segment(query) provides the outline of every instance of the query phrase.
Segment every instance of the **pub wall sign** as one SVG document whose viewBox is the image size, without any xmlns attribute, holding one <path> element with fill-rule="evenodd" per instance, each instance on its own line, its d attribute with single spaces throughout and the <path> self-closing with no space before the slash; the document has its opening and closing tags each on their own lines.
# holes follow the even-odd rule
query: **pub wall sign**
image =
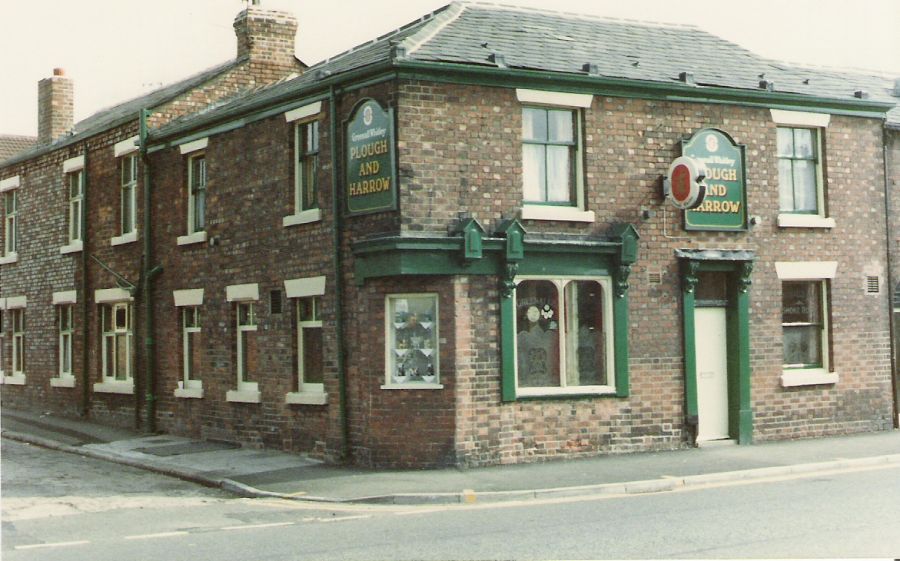
<svg viewBox="0 0 900 561">
<path fill-rule="evenodd" d="M 708 128 L 698 131 L 689 139 L 682 141 L 682 154 L 702 162 L 706 167 L 706 197 L 697 208 L 684 211 L 685 230 L 706 231 L 747 231 L 745 146 L 735 143 L 729 135 L 717 129 Z"/>
<path fill-rule="evenodd" d="M 346 207 L 348 215 L 360 215 L 397 209 L 397 180 L 395 170 L 395 147 L 394 118 L 392 109 L 384 110 L 376 100 L 364 99 L 357 104 L 346 124 L 345 167 Z"/>
</svg>

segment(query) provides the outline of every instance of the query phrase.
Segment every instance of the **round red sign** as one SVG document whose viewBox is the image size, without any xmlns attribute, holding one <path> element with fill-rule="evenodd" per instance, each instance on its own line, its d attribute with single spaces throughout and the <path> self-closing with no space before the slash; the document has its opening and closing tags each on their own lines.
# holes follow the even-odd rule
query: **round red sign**
<svg viewBox="0 0 900 561">
<path fill-rule="evenodd" d="M 676 159 L 670 166 L 668 170 L 666 197 L 675 207 L 685 210 L 698 207 L 706 196 L 706 187 L 704 181 L 706 174 L 706 169 L 703 163 L 692 158 L 683 156 Z"/>
</svg>

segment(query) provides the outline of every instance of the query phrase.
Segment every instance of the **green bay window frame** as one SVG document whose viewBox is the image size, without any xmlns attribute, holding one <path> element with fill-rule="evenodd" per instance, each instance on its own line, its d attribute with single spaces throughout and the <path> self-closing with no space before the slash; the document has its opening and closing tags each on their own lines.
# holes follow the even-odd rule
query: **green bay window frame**
<svg viewBox="0 0 900 561">
<path fill-rule="evenodd" d="M 514 318 L 516 338 L 515 349 L 515 381 L 517 395 L 521 397 L 551 396 L 555 394 L 616 394 L 614 314 L 611 277 L 574 277 L 520 276 L 515 279 L 514 305 L 517 311 Z M 522 366 L 528 363 L 527 354 L 540 354 L 537 362 L 547 366 L 544 373 L 532 373 L 539 377 L 550 375 L 549 383 L 540 384 L 535 380 L 525 381 Z M 532 299 L 522 298 L 525 283 L 546 289 L 553 287 L 555 297 Z M 581 308 L 589 309 L 600 305 L 599 323 L 588 325 L 583 321 Z M 586 300 L 584 292 L 590 287 L 597 291 L 593 300 Z M 582 383 L 592 377 L 600 378 L 594 383 Z M 597 334 L 601 339 L 597 345 Z"/>
<path fill-rule="evenodd" d="M 319 139 L 319 121 L 316 119 L 295 124 L 295 169 L 294 192 L 294 210 L 295 214 L 319 208 L 318 197 Z"/>
<path fill-rule="evenodd" d="M 84 169 L 79 169 L 68 174 L 68 242 L 71 244 L 82 240 L 82 223 L 83 209 L 84 187 Z"/>
<path fill-rule="evenodd" d="M 121 235 L 131 234 L 136 232 L 136 199 L 138 168 L 138 161 L 137 154 L 130 154 L 121 157 L 120 167 L 121 171 Z"/>
<path fill-rule="evenodd" d="M 206 225 L 207 167 L 205 153 L 192 155 L 188 159 L 188 200 L 187 233 L 193 234 L 205 231 Z"/>
<path fill-rule="evenodd" d="M 777 131 L 777 150 L 779 181 L 779 202 L 780 212 L 790 214 L 824 215 L 825 202 L 824 197 L 824 180 L 822 166 L 823 147 L 822 143 L 823 131 L 818 128 L 783 126 L 778 126 Z"/>
<path fill-rule="evenodd" d="M 523 201 L 525 205 L 540 205 L 582 207 L 583 188 L 582 168 L 582 116 L 581 109 L 549 106 L 522 105 L 522 155 Z M 563 162 L 567 168 L 564 174 L 553 175 L 553 170 Z M 565 197 L 558 196 L 565 191 Z M 563 179 L 565 184 L 559 185 Z"/>
<path fill-rule="evenodd" d="M 517 219 L 504 221 L 490 238 L 475 220 L 468 218 L 460 228 L 455 228 L 447 238 L 424 237 L 420 238 L 387 236 L 359 241 L 353 244 L 355 282 L 364 285 L 367 279 L 411 275 L 473 276 L 486 275 L 497 279 L 500 284 L 501 372 L 501 401 L 508 402 L 524 399 L 585 398 L 600 396 L 625 398 L 630 395 L 628 337 L 629 277 L 632 265 L 636 262 L 639 235 L 633 225 L 616 223 L 605 238 L 558 238 L 551 236 L 529 237 Z M 614 393 L 556 393 L 552 395 L 518 396 L 516 384 L 516 314 L 515 301 L 516 279 L 529 277 L 580 278 L 609 279 L 612 302 L 612 317 L 613 355 L 615 388 Z"/>
</svg>

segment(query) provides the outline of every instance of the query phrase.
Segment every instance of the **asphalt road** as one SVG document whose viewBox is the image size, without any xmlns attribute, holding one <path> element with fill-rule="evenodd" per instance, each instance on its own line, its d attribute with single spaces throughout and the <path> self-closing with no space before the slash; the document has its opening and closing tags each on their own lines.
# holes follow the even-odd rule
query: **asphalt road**
<svg viewBox="0 0 900 561">
<path fill-rule="evenodd" d="M 335 508 L 273 499 L 234 499 L 220 492 L 139 470 L 5 440 L 2 445 L 2 558 L 6 561 L 35 560 L 97 561 L 144 560 L 200 561 L 316 559 L 450 559 L 735 558 L 896 557 L 900 551 L 900 467 L 889 464 L 875 468 L 818 473 L 811 476 L 625 497 L 578 497 L 541 501 L 423 507 L 349 506 Z"/>
</svg>

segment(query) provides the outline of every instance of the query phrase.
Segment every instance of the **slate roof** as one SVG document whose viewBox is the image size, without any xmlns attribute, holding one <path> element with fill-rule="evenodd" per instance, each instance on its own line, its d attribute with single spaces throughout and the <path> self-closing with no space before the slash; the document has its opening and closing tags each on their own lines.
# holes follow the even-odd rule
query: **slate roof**
<svg viewBox="0 0 900 561">
<path fill-rule="evenodd" d="M 445 63 L 465 66 L 498 67 L 491 55 L 501 55 L 506 67 L 586 76 L 585 64 L 596 65 L 596 76 L 644 83 L 683 84 L 678 77 L 681 72 L 691 72 L 698 87 L 714 87 L 760 92 L 762 80 L 774 82 L 774 93 L 791 93 L 850 102 L 863 101 L 854 95 L 859 89 L 868 92 L 866 100 L 900 104 L 900 98 L 892 95 L 893 81 L 885 77 L 853 72 L 805 67 L 770 60 L 693 26 L 623 20 L 458 0 L 402 28 L 311 67 L 299 77 L 234 100 L 214 110 L 214 116 L 186 116 L 157 131 L 158 138 L 180 133 L 209 121 L 223 119 L 309 89 L 318 79 L 381 63 Z M 900 126 L 900 108 L 889 116 Z"/>
<path fill-rule="evenodd" d="M 93 135 L 131 120 L 137 120 L 139 111 L 144 108 L 154 108 L 162 105 L 195 88 L 200 86 L 231 69 L 243 63 L 245 59 L 236 59 L 215 66 L 200 72 L 180 81 L 135 98 L 101 110 L 74 125 L 73 134 L 56 141 L 50 145 L 38 147 L 22 152 L 6 161 L 0 156 L 0 162 L 7 164 L 23 161 L 41 154 L 78 141 L 84 137 Z"/>
<path fill-rule="evenodd" d="M 0 134 L 0 163 L 18 154 L 26 151 L 30 149 L 35 145 L 37 141 L 36 137 L 16 135 L 6 135 Z"/>
</svg>

